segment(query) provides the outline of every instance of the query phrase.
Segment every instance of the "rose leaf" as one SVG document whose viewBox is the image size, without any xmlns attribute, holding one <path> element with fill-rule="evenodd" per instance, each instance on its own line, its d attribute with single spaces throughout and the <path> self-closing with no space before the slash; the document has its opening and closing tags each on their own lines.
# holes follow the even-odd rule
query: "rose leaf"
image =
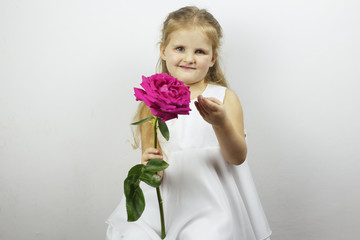
<svg viewBox="0 0 360 240">
<path fill-rule="evenodd" d="M 157 172 L 161 171 L 165 169 L 169 166 L 169 164 L 163 160 L 159 159 L 150 159 L 152 160 L 148 161 L 147 165 L 145 166 L 143 171 Z"/>
<path fill-rule="evenodd" d="M 158 124 L 159 124 L 159 128 L 162 135 L 168 142 L 169 139 L 169 132 L 166 122 L 162 122 L 161 119 L 159 119 Z"/>
<path fill-rule="evenodd" d="M 138 177 L 139 179 L 139 177 L 142 173 L 142 170 L 145 166 L 142 164 L 138 164 L 134 166 L 129 170 L 128 175 L 128 177 L 133 175 Z"/>
<path fill-rule="evenodd" d="M 152 116 L 153 117 L 149 117 L 136 122 L 130 124 L 133 125 L 139 125 L 146 122 L 151 120 L 155 118 Z"/>
<path fill-rule="evenodd" d="M 131 189 L 130 193 L 129 191 L 129 196 L 126 196 L 126 205 L 128 220 L 129 222 L 138 220 L 142 214 L 144 210 L 145 206 L 145 201 L 143 193 L 140 187 L 138 186 L 136 187 Z"/>
<path fill-rule="evenodd" d="M 161 182 L 161 177 L 155 173 L 150 171 L 144 170 L 141 176 L 140 175 L 140 180 L 155 188 L 160 186 Z"/>
</svg>

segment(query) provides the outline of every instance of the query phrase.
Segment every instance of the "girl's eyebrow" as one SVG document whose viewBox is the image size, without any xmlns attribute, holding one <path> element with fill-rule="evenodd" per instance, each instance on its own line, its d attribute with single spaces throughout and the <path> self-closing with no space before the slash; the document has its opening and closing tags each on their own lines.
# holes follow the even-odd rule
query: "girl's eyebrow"
<svg viewBox="0 0 360 240">
<path fill-rule="evenodd" d="M 175 42 L 171 45 L 175 45 L 173 46 L 177 45 L 181 46 L 179 45 L 183 46 L 186 45 L 180 42 Z"/>
</svg>

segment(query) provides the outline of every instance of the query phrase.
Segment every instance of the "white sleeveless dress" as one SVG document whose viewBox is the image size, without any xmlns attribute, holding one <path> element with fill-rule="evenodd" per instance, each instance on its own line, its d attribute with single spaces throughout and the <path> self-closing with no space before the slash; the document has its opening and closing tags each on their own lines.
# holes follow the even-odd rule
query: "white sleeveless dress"
<svg viewBox="0 0 360 240">
<path fill-rule="evenodd" d="M 165 172 L 161 188 L 161 192 L 163 200 L 166 229 L 166 240 L 259 240 L 268 239 L 271 234 L 271 230 L 269 226 L 256 190 L 247 161 L 239 166 L 228 164 L 221 154 L 218 142 L 211 125 L 203 120 L 192 101 L 190 106 L 192 110 L 189 115 L 180 115 L 179 118 L 167 121 L 170 133 L 170 140 L 159 139 L 169 165 Z M 128 223 L 125 204 L 125 197 L 123 197 L 119 205 L 108 220 L 107 240 L 160 240 L 160 216 L 155 188 L 142 183 L 146 203 L 145 210 L 139 221 Z M 214 97 L 223 101 L 227 88 L 209 84 L 202 95 L 206 97 Z"/>
</svg>

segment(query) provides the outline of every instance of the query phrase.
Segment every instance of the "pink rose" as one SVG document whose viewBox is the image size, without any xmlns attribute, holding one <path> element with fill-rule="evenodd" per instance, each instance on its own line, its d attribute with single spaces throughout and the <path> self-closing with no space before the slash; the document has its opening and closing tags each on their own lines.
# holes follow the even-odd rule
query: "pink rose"
<svg viewBox="0 0 360 240">
<path fill-rule="evenodd" d="M 190 94 L 189 87 L 184 85 L 184 83 L 169 75 L 165 73 L 160 74 L 156 74 L 149 77 L 142 76 L 142 82 L 140 85 L 145 89 L 134 88 L 136 99 L 138 101 L 144 101 L 147 106 L 149 106 L 153 114 L 158 117 L 162 119 L 162 122 L 178 117 L 178 114 L 183 114 L 188 115 L 191 110 L 189 107 L 190 101 Z"/>
</svg>

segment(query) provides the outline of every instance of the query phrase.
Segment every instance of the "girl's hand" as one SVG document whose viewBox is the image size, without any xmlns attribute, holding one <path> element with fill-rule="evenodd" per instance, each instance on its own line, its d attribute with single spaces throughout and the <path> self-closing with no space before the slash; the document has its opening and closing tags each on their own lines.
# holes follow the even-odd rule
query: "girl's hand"
<svg viewBox="0 0 360 240">
<path fill-rule="evenodd" d="M 163 157 L 161 153 L 158 149 L 152 148 L 147 148 L 143 153 L 141 159 L 142 164 L 146 165 L 149 160 L 154 159 L 163 159 Z M 164 171 L 160 171 L 162 172 L 157 172 L 157 173 L 162 179 L 164 172 Z"/>
<path fill-rule="evenodd" d="M 152 148 L 148 148 L 143 152 L 141 160 L 142 164 L 146 165 L 149 160 L 154 159 L 163 159 L 163 157 L 161 153 L 158 149 Z"/>
<path fill-rule="evenodd" d="M 226 121 L 227 116 L 226 113 L 225 108 L 222 102 L 215 98 L 205 98 L 201 95 L 199 95 L 195 104 L 196 107 L 203 119 L 214 126 L 219 126 L 223 125 Z"/>
</svg>

